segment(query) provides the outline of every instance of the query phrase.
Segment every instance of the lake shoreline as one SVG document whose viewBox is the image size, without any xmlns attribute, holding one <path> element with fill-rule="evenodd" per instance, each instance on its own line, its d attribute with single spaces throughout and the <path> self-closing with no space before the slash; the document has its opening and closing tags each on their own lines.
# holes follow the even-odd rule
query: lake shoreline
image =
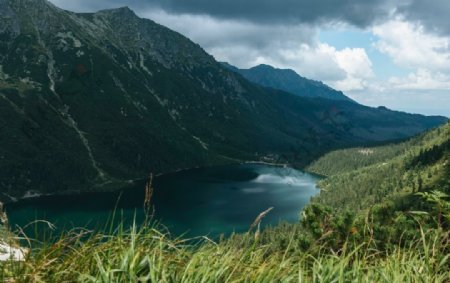
<svg viewBox="0 0 450 283">
<path fill-rule="evenodd" d="M 148 177 L 136 178 L 138 179 L 112 181 L 108 184 L 112 184 L 112 189 L 104 189 L 96 191 L 84 191 L 78 190 L 64 191 L 56 193 L 42 193 L 32 190 L 27 191 L 23 197 L 16 198 L 5 194 L 11 200 L 0 202 L 5 208 L 9 204 L 35 199 L 56 196 L 78 196 L 82 194 L 112 193 L 130 189 L 138 183 L 143 182 L 143 188 Z M 301 168 L 289 163 L 281 163 L 262 161 L 236 161 L 237 162 L 224 163 L 215 165 L 197 166 L 182 168 L 160 173 L 155 173 L 153 176 L 157 178 L 169 175 L 197 169 L 205 169 L 215 167 L 250 164 L 271 166 L 283 168 L 290 168 L 301 171 L 306 173 L 315 175 L 322 178 L 326 177 L 316 173 L 307 171 L 306 168 Z M 96 185 L 92 186 L 96 188 Z"/>
<path fill-rule="evenodd" d="M 286 168 L 285 164 L 264 164 L 260 162 L 241 162 L 233 165 L 207 167 L 203 170 L 192 170 L 181 174 L 179 169 L 178 174 L 155 179 L 152 203 L 156 209 L 155 219 L 159 220 L 176 234 L 188 231 L 194 235 L 202 235 L 210 233 L 227 233 L 233 230 L 245 231 L 257 215 L 269 207 L 275 207 L 264 223 L 273 224 L 283 221 L 298 222 L 298 213 L 319 191 L 316 187 L 318 178 L 305 172 L 292 168 Z M 79 192 L 29 198 L 6 206 L 6 211 L 12 225 L 26 226 L 30 219 L 44 219 L 63 229 L 70 227 L 88 227 L 93 230 L 101 223 L 106 223 L 111 215 L 117 210 L 127 225 L 135 220 L 140 223 L 146 213 L 142 213 L 145 193 L 145 178 L 133 182 L 134 188 L 114 192 Z"/>
</svg>

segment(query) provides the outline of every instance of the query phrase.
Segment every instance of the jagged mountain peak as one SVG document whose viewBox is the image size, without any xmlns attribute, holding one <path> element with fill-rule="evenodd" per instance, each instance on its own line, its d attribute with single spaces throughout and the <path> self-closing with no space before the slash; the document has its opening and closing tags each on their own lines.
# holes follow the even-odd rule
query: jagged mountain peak
<svg viewBox="0 0 450 283">
<path fill-rule="evenodd" d="M 95 13 L 96 14 L 109 14 L 114 16 L 131 17 L 137 17 L 136 13 L 130 8 L 127 6 L 123 6 L 121 7 L 101 10 Z"/>
<path fill-rule="evenodd" d="M 283 75 L 289 74 L 287 75 L 294 76 L 304 78 L 304 77 L 298 74 L 298 73 L 291 69 L 285 68 L 279 68 L 266 64 L 260 64 L 256 66 L 251 68 L 250 69 L 250 70 L 266 72 L 279 72 L 285 74 Z"/>
<path fill-rule="evenodd" d="M 273 72 L 276 72 L 281 73 L 286 76 L 287 75 L 293 77 L 298 77 L 305 78 L 294 71 L 294 70 L 286 68 L 277 68 L 273 66 L 266 64 L 260 64 L 256 66 L 251 68 L 250 69 L 250 70 L 262 72 L 268 72 L 265 74 L 269 75 Z"/>
<path fill-rule="evenodd" d="M 305 78 L 300 75 L 291 69 L 280 69 L 264 63 L 248 69 L 239 69 L 227 63 L 221 63 L 227 68 L 242 75 L 247 79 L 263 86 L 282 90 L 302 97 L 321 98 L 325 98 L 335 100 L 353 101 L 340 91 L 335 90 L 321 82 Z"/>
<path fill-rule="evenodd" d="M 252 68 L 255 69 L 259 69 L 257 68 L 264 69 L 276 69 L 276 68 L 270 65 L 266 64 L 260 64 Z"/>
<path fill-rule="evenodd" d="M 0 0 L 0 8 L 2 3 L 7 4 L 12 6 L 16 8 L 29 8 L 27 9 L 35 8 L 33 9 L 40 8 L 57 8 L 55 5 L 50 2 L 46 0 Z"/>
</svg>

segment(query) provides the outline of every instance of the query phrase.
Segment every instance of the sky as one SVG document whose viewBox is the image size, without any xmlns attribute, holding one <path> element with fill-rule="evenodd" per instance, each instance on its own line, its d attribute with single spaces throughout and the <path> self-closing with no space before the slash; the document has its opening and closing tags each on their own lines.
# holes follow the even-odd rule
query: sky
<svg viewBox="0 0 450 283">
<path fill-rule="evenodd" d="M 59 7 L 78 12 L 91 12 L 99 10 L 127 6 L 134 10 L 140 17 L 149 18 L 182 34 L 199 44 L 219 61 L 225 61 L 241 68 L 249 68 L 259 64 L 269 64 L 278 68 L 289 68 L 306 77 L 322 81 L 336 89 L 344 91 L 348 96 L 363 104 L 371 106 L 386 106 L 392 109 L 429 115 L 442 115 L 450 117 L 450 16 L 450 0 L 256 0 L 49 0 Z"/>
</svg>

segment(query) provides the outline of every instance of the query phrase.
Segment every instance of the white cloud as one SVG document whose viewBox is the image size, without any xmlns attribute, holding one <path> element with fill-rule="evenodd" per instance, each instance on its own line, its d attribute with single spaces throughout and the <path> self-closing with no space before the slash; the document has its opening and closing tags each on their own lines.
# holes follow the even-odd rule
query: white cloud
<svg viewBox="0 0 450 283">
<path fill-rule="evenodd" d="M 354 77 L 369 78 L 373 77 L 372 63 L 369 58 L 365 51 L 365 49 L 361 48 L 346 48 L 339 51 L 335 51 L 336 60 L 337 64 L 347 72 L 347 74 Z"/>
<path fill-rule="evenodd" d="M 273 63 L 282 67 L 295 69 L 297 73 L 307 77 L 319 80 L 335 82 L 346 79 L 347 75 L 344 69 L 337 63 L 336 56 L 336 52 L 335 48 L 326 44 L 316 43 L 312 44 L 302 44 L 295 48 L 276 50 L 276 62 Z"/>
<path fill-rule="evenodd" d="M 368 84 L 367 80 L 373 78 L 374 74 L 372 68 L 372 63 L 367 54 L 364 48 L 347 48 L 335 52 L 336 61 L 339 66 L 346 71 L 347 75 L 346 79 L 335 83 L 336 88 L 346 91 L 355 90 L 361 90 L 367 88 Z"/>
<path fill-rule="evenodd" d="M 293 50 L 286 50 L 279 52 L 283 60 L 281 63 L 295 70 L 299 73 L 308 77 L 321 80 L 340 90 L 346 91 L 353 90 L 360 90 L 366 88 L 368 83 L 367 80 L 373 77 L 372 63 L 363 48 L 345 48 L 339 51 L 334 47 L 324 43 L 317 43 L 311 46 L 307 45 L 302 45 L 299 49 Z"/>
<path fill-rule="evenodd" d="M 416 73 L 411 73 L 406 77 L 401 78 L 397 77 L 392 77 L 388 81 L 393 88 L 400 89 L 420 89 L 425 90 L 429 89 L 438 90 L 450 90 L 450 75 L 439 72 L 432 73 L 432 72 L 426 69 L 418 69 Z"/>
<path fill-rule="evenodd" d="M 396 65 L 412 70 L 407 76 L 401 77 L 396 76 L 389 79 L 386 83 L 389 89 L 393 91 L 398 90 L 418 90 L 422 91 L 443 90 L 450 90 L 450 38 L 430 33 L 419 23 L 406 22 L 402 18 L 398 18 L 373 27 L 372 31 L 379 39 L 373 44 L 379 51 L 389 56 Z M 418 94 L 411 93 L 411 97 Z M 446 91 L 444 95 L 449 95 Z"/>
<path fill-rule="evenodd" d="M 373 28 L 373 33 L 381 39 L 375 45 L 380 51 L 390 56 L 396 64 L 406 67 L 415 68 L 427 68 L 436 71 L 450 71 L 450 38 L 427 33 L 422 25 L 416 23 L 406 22 L 399 19 L 384 23 Z"/>
</svg>

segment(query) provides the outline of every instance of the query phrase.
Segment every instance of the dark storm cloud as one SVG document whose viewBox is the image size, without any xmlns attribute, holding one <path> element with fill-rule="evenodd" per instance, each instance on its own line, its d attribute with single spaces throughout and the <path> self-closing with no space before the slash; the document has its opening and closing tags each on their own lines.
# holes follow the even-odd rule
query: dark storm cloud
<svg viewBox="0 0 450 283">
<path fill-rule="evenodd" d="M 450 35 L 450 0 L 413 0 L 415 1 L 410 1 L 405 5 L 400 6 L 398 9 L 398 13 L 404 15 L 408 20 L 417 21 L 423 24 L 428 30 L 449 35 Z"/>
<path fill-rule="evenodd" d="M 94 1 L 82 0 L 77 1 L 71 0 L 52 0 L 55 4 L 78 11 L 94 10 L 102 8 L 109 8 L 127 5 L 137 10 L 148 9 L 157 7 L 162 9 L 169 13 L 180 14 L 201 14 L 223 19 L 243 20 L 260 23 L 315 23 L 333 21 L 340 21 L 345 22 L 359 26 L 366 26 L 374 22 L 375 20 L 384 18 L 389 15 L 392 0 L 382 0 L 378 1 L 368 0 L 289 0 L 180 0 L 98 0 Z"/>
<path fill-rule="evenodd" d="M 177 13 L 184 13 L 207 14 L 214 17 L 232 19 L 243 19 L 256 22 L 269 23 L 267 22 L 282 23 L 314 23 L 324 21 L 343 21 L 360 26 L 365 26 L 371 23 L 378 18 L 385 17 L 389 11 L 389 5 L 385 5 L 389 0 L 376 1 L 370 0 L 343 0 L 339 1 L 333 0 L 317 0 L 313 1 L 309 0 L 286 0 L 282 1 L 278 0 L 218 0 L 214 1 L 208 0 L 162 0 L 160 1 L 151 1 L 167 11 Z"/>
<path fill-rule="evenodd" d="M 430 30 L 450 34 L 450 18 L 448 14 L 450 10 L 450 0 L 444 0 L 94 0 L 50 0 L 57 5 L 66 9 L 77 11 L 95 11 L 101 9 L 129 6 L 139 13 L 157 8 L 172 14 L 196 14 L 207 15 L 218 19 L 235 20 L 243 20 L 260 24 L 320 24 L 332 22 L 345 22 L 360 27 L 366 27 L 396 15 L 402 15 L 407 20 L 419 21 Z"/>
</svg>

